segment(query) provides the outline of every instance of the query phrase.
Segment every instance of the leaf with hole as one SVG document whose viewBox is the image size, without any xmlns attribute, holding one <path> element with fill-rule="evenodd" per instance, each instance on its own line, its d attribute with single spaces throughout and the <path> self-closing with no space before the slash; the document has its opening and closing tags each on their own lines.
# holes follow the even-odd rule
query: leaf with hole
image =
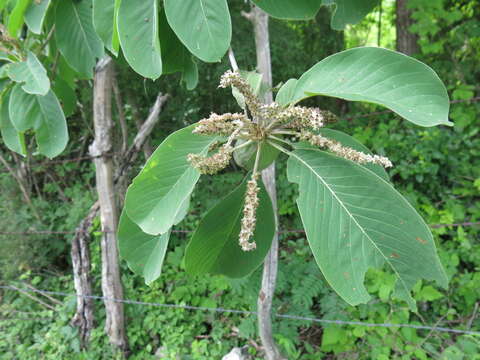
<svg viewBox="0 0 480 360">
<path fill-rule="evenodd" d="M 198 170 L 194 169 L 187 160 L 187 155 L 191 153 L 206 153 L 211 144 L 215 142 L 217 137 L 192 134 L 195 124 L 175 132 L 164 140 L 148 160 L 144 168 L 133 180 L 127 191 L 125 202 L 125 208 L 128 216 L 134 222 L 146 233 L 155 235 L 164 233 L 170 229 L 191 193 L 200 176 Z"/>
<path fill-rule="evenodd" d="M 28 51 L 26 61 L 8 64 L 8 75 L 12 81 L 22 84 L 22 89 L 29 94 L 46 95 L 50 88 L 50 82 L 45 69 L 41 63 L 32 52 Z"/>
<path fill-rule="evenodd" d="M 231 25 L 231 20 L 228 5 L 226 0 L 164 0 L 164 5 L 167 18 L 170 25 L 178 37 L 191 53 L 203 61 L 208 62 L 217 62 L 224 56 L 230 45 L 232 32 Z"/>
<path fill-rule="evenodd" d="M 447 286 L 447 278 L 438 257 L 432 235 L 427 225 L 408 202 L 388 183 L 366 168 L 355 163 L 318 150 L 295 150 L 289 156 L 287 173 L 289 181 L 299 184 L 299 196 L 297 203 L 310 247 L 321 271 L 332 288 L 347 302 L 352 305 L 366 302 L 371 298 L 363 284 L 366 271 L 372 267 L 381 267 L 386 264 L 393 272 L 397 278 L 395 295 L 399 298 L 406 301 L 412 309 L 416 310 L 416 303 L 409 293 L 419 279 L 435 280 L 443 287 Z"/>
<path fill-rule="evenodd" d="M 101 58 L 104 54 L 103 45 L 101 40 L 96 33 L 93 24 L 92 0 L 72 1 L 74 0 L 62 0 L 57 3 L 55 15 L 55 38 L 58 48 L 70 66 L 80 74 L 88 78 L 93 78 L 93 69 L 98 58 Z"/>
<path fill-rule="evenodd" d="M 144 0 L 139 2 L 133 1 L 121 1 L 118 12 L 117 21 L 117 25 L 120 43 L 124 55 L 127 61 L 136 72 L 143 76 L 154 80 L 160 77 L 162 73 L 162 64 L 161 51 L 159 39 L 159 12 L 157 0 Z"/>
<path fill-rule="evenodd" d="M 329 56 L 315 65 L 300 77 L 296 86 L 294 102 L 316 95 L 329 96 L 354 101 L 365 101 L 385 106 L 404 118 L 420 126 L 451 125 L 448 119 L 449 105 L 449 98 L 445 87 L 439 77 L 430 67 L 415 59 L 395 51 L 373 47 L 361 47 L 351 49 Z"/>
<path fill-rule="evenodd" d="M 30 129 L 34 131 L 39 153 L 51 158 L 60 154 L 65 148 L 68 141 L 68 133 L 66 120 L 58 100 L 51 89 L 45 96 L 28 94 L 23 91 L 20 85 L 16 85 L 12 90 L 9 105 L 9 115 L 12 123 L 18 132 L 22 133 Z"/>
<path fill-rule="evenodd" d="M 243 214 L 243 207 L 247 181 L 245 181 L 210 210 L 201 221 L 186 249 L 185 258 L 186 271 L 193 275 L 202 275 L 207 273 L 216 274 L 222 274 L 232 278 L 244 277 L 254 271 L 263 261 L 270 248 L 275 230 L 275 220 L 272 205 L 269 196 L 260 179 L 259 205 L 257 212 L 257 225 L 250 241 L 255 241 L 257 246 L 255 250 L 249 251 L 243 251 L 239 244 L 239 236 Z"/>
</svg>

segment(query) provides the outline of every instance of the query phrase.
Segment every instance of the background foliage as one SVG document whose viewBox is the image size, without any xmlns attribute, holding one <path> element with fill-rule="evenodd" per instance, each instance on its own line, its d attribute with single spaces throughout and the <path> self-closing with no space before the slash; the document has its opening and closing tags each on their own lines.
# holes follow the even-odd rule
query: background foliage
<svg viewBox="0 0 480 360">
<path fill-rule="evenodd" d="M 379 110 L 373 105 L 346 103 L 336 99 L 313 98 L 308 102 L 337 113 L 343 119 L 332 126 L 353 135 L 376 153 L 388 155 L 395 166 L 389 173 L 395 185 L 422 214 L 429 224 L 480 221 L 480 138 L 478 131 L 479 101 L 452 104 L 450 117 L 455 127 L 419 128 L 389 113 L 364 118 L 359 115 Z M 420 324 L 436 324 L 451 327 L 480 329 L 480 320 L 474 316 L 480 300 L 480 227 L 451 226 L 433 229 L 442 262 L 450 279 L 449 289 L 444 291 L 429 283 L 418 283 L 413 295 L 419 303 L 419 315 L 409 313 L 405 305 L 392 300 L 393 278 L 388 272 L 379 270 L 367 272 L 367 289 L 376 297 L 369 304 L 351 308 L 328 288 L 316 266 L 302 233 L 283 233 L 280 240 L 281 254 L 277 295 L 274 306 L 276 312 L 331 319 Z M 479 359 L 480 340 L 471 336 L 456 336 L 411 329 L 325 326 L 283 319 L 275 321 L 275 337 L 289 359 L 343 358 L 358 359 Z M 256 318 L 245 316 L 126 305 L 129 340 L 133 359 L 149 359 L 162 354 L 167 359 L 217 359 L 234 347 L 247 345 L 252 358 L 260 358 L 257 349 Z M 8 173 L 0 173 L 1 232 L 38 230 L 73 231 L 95 198 L 93 165 L 87 161 L 58 164 L 28 157 L 28 176 L 32 183 L 33 205 L 41 216 L 38 220 L 23 202 L 15 183 Z M 475 62 L 480 56 L 480 10 L 476 1 L 411 0 L 413 15 L 417 22 L 411 29 L 418 34 L 421 51 L 416 57 L 433 67 L 444 81 L 452 100 L 466 100 L 479 96 L 480 70 Z M 64 298 L 61 305 L 50 311 L 18 293 L 4 292 L 0 295 L 0 353 L 4 359 L 89 359 L 112 358 L 103 330 L 104 315 L 99 304 L 96 309 L 98 322 L 89 352 L 80 352 L 74 328 L 68 325 L 75 308 L 75 298 Z M 180 86 L 181 76 L 174 73 L 155 82 L 145 80 L 126 67 L 117 68 L 120 88 L 126 99 L 125 112 L 133 133 L 135 116 L 144 119 L 159 90 L 171 95 L 152 140 L 157 146 L 170 132 L 208 115 L 210 111 L 225 112 L 236 108 L 233 97 L 216 89 L 219 77 L 229 65 L 225 61 L 211 65 L 199 64 L 199 86 L 191 92 Z M 122 263 L 126 298 L 149 302 L 172 303 L 251 310 L 255 308 L 260 272 L 240 280 L 206 276 L 191 278 L 185 272 L 182 260 L 188 236 L 173 233 L 161 278 L 148 287 Z M 377 37 L 367 36 L 378 31 L 378 12 L 373 12 L 360 24 L 349 27 L 344 34 L 330 30 L 327 10 L 322 9 L 316 18 L 307 22 L 271 22 L 272 59 L 274 83 L 299 75 L 320 59 L 346 47 L 377 44 Z M 28 283 L 38 288 L 73 292 L 69 258 L 69 235 L 0 236 L 0 275 L 3 283 Z M 192 200 L 192 209 L 177 229 L 195 229 L 203 211 L 213 206 L 218 198 L 230 192 L 242 179 L 227 169 L 221 177 L 202 177 Z M 71 140 L 62 156 L 69 158 L 85 155 L 91 139 L 91 93 L 81 80 L 76 86 L 76 97 L 81 105 L 68 120 Z M 255 56 L 251 25 L 239 15 L 244 4 L 235 2 L 230 5 L 233 25 L 239 35 L 231 40 L 238 62 L 249 71 L 254 69 Z M 285 169 L 280 165 L 278 185 L 280 221 L 282 229 L 300 228 L 296 205 L 297 189 L 287 183 Z M 392 48 L 394 44 L 393 2 L 383 2 L 381 45 Z M 100 293 L 99 236 L 92 244 L 95 293 Z"/>
</svg>

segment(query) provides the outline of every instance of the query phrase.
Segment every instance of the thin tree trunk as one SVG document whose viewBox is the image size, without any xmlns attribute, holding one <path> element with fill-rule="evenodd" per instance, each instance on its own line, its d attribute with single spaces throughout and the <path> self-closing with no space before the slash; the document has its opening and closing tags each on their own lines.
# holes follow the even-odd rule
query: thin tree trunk
<svg viewBox="0 0 480 360">
<path fill-rule="evenodd" d="M 419 52 L 418 40 L 418 36 L 410 32 L 409 29 L 414 22 L 411 16 L 411 10 L 409 10 L 407 6 L 408 0 L 396 0 L 396 47 L 397 51 L 401 52 L 407 55 L 411 55 L 415 54 Z"/>
<path fill-rule="evenodd" d="M 275 172 L 275 165 L 273 162 L 269 167 L 262 171 L 262 179 L 265 185 L 267 191 L 271 198 L 275 216 L 276 229 L 271 248 L 264 261 L 262 280 L 262 284 L 257 302 L 259 334 L 265 351 L 265 356 L 267 360 L 279 360 L 283 358 L 273 338 L 271 317 L 272 305 L 276 282 L 278 263 L 278 223 Z M 253 5 L 250 13 L 244 14 L 253 24 L 256 48 L 257 64 L 257 69 L 263 76 L 263 81 L 269 90 L 264 97 L 265 104 L 273 102 L 272 85 L 272 76 L 268 21 L 268 16 L 263 10 Z"/>
<path fill-rule="evenodd" d="M 84 348 L 88 345 L 89 337 L 94 326 L 94 304 L 93 299 L 83 297 L 92 294 L 92 288 L 90 272 L 91 268 L 89 245 L 90 235 L 89 230 L 92 224 L 93 220 L 97 215 L 100 206 L 98 200 L 90 209 L 86 217 L 81 221 L 76 230 L 72 243 L 71 253 L 72 259 L 74 283 L 77 296 L 77 308 L 76 313 L 72 321 L 72 325 L 78 327 L 82 346 Z M 164 104 L 168 98 L 168 94 L 163 96 L 160 92 L 151 110 L 148 117 L 141 127 L 132 144 L 121 160 L 114 177 L 114 184 L 121 183 L 127 176 L 130 166 L 134 162 L 143 146 L 149 137 L 155 125 L 159 119 L 159 115 Z"/>
<path fill-rule="evenodd" d="M 89 230 L 99 208 L 98 200 L 91 208 L 87 217 L 83 219 L 77 228 L 74 236 L 72 240 L 71 250 L 74 284 L 77 297 L 77 309 L 71 323 L 78 328 L 80 340 L 82 348 L 87 348 L 90 335 L 94 327 L 94 302 L 92 298 L 85 298 L 92 295 L 92 289 L 90 272 L 91 266 L 89 246 L 90 236 Z"/>
<path fill-rule="evenodd" d="M 101 225 L 103 233 L 101 242 L 102 262 L 102 289 L 104 297 L 112 299 L 123 299 L 123 292 L 120 275 L 116 234 L 117 226 L 117 210 L 113 178 L 113 163 L 111 154 L 112 148 L 112 130 L 114 125 L 112 118 L 112 59 L 106 56 L 98 62 L 96 67 L 94 83 L 94 124 L 95 138 L 89 149 L 91 155 L 96 157 L 94 161 L 96 169 L 96 184 L 100 206 Z M 105 299 L 106 319 L 105 329 L 111 343 L 123 352 L 127 352 L 128 345 L 125 331 L 124 312 L 122 303 Z"/>
</svg>

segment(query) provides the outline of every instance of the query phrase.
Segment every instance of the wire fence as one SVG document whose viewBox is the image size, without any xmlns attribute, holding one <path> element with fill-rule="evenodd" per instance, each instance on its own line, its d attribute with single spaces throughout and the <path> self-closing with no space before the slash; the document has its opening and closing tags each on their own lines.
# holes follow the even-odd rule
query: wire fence
<svg viewBox="0 0 480 360">
<path fill-rule="evenodd" d="M 72 235 L 78 233 L 89 233 L 93 231 L 84 231 L 80 230 L 66 231 L 42 230 L 32 230 L 30 231 L 16 232 L 4 231 L 0 231 L 0 235 L 9 236 L 7 235 L 16 236 L 23 236 L 46 235 Z M 475 222 L 467 222 L 444 224 L 430 224 L 429 226 L 434 229 L 438 228 L 451 227 L 469 227 L 480 226 L 480 220 Z M 306 230 L 300 229 L 283 229 L 278 231 L 279 234 L 292 234 L 299 233 L 304 234 Z M 175 233 L 179 233 L 188 234 L 194 232 L 194 230 L 178 229 L 174 229 L 170 232 Z M 115 231 L 110 231 L 94 230 L 93 233 L 112 233 Z"/>
<path fill-rule="evenodd" d="M 259 316 L 258 312 L 254 311 L 222 308 L 220 307 L 216 308 L 197 306 L 178 304 L 171 304 L 152 302 L 147 302 L 125 299 L 119 299 L 93 295 L 80 295 L 73 293 L 69 293 L 56 291 L 33 289 L 18 289 L 17 287 L 6 285 L 0 285 L 0 289 L 3 289 L 11 291 L 36 293 L 44 295 L 52 295 L 66 297 L 79 297 L 91 299 L 99 301 L 106 301 L 117 302 L 130 305 L 145 306 L 196 311 L 237 314 L 251 316 Z M 371 327 L 398 328 L 411 328 L 421 330 L 428 330 L 432 332 L 440 332 L 457 334 L 462 335 L 471 335 L 480 336 L 480 331 L 458 329 L 434 326 L 411 324 L 381 323 L 374 323 L 358 321 L 338 320 L 327 319 L 285 314 L 274 313 L 273 316 L 277 318 L 327 324 L 333 324 L 342 326 L 349 325 Z M 474 319 L 470 319 L 470 325 Z"/>
</svg>

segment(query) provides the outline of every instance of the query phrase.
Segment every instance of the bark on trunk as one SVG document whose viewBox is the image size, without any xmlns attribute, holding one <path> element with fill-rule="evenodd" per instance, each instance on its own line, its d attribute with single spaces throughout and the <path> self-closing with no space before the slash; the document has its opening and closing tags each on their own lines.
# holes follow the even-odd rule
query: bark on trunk
<svg viewBox="0 0 480 360">
<path fill-rule="evenodd" d="M 401 52 L 407 55 L 413 55 L 419 52 L 418 42 L 417 44 L 418 36 L 410 32 L 409 29 L 414 22 L 411 16 L 411 11 L 407 7 L 408 0 L 397 0 L 396 5 L 396 45 L 397 51 Z"/>
<path fill-rule="evenodd" d="M 262 280 L 262 284 L 257 302 L 259 334 L 264 348 L 266 360 L 279 360 L 283 358 L 273 338 L 271 317 L 272 305 L 276 282 L 278 262 L 278 224 L 275 173 L 275 165 L 273 162 L 269 167 L 262 171 L 262 179 L 272 201 L 276 223 L 276 229 L 271 248 L 264 261 Z M 270 47 L 268 25 L 268 16 L 264 11 L 257 7 L 253 6 L 251 12 L 245 15 L 253 24 L 256 48 L 257 64 L 257 69 L 263 76 L 263 81 L 269 89 L 272 89 L 272 76 Z M 265 103 L 271 103 L 273 99 L 272 91 L 268 90 L 264 97 Z"/>
<path fill-rule="evenodd" d="M 82 220 L 75 232 L 71 247 L 71 253 L 75 291 L 77 295 L 77 307 L 76 312 L 72 320 L 72 325 L 77 327 L 79 331 L 79 336 L 82 348 L 88 347 L 89 337 L 94 326 L 94 303 L 93 299 L 83 297 L 92 295 L 92 289 L 90 272 L 91 266 L 89 246 L 90 236 L 89 230 L 99 208 L 99 204 L 97 201 L 91 208 L 87 217 Z"/>
<path fill-rule="evenodd" d="M 102 231 L 104 231 L 101 242 L 102 262 L 102 290 L 105 298 L 123 299 L 123 292 L 120 275 L 116 234 L 117 226 L 117 210 L 113 179 L 113 165 L 111 153 L 112 147 L 112 130 L 114 125 L 112 118 L 112 61 L 108 56 L 99 61 L 96 67 L 94 83 L 94 126 L 95 138 L 89 149 L 91 155 L 96 157 L 94 161 L 96 169 L 96 183 L 99 200 Z M 128 347 L 125 329 L 123 303 L 105 300 L 106 318 L 105 330 L 109 337 L 110 343 L 125 353 Z"/>
<path fill-rule="evenodd" d="M 83 296 L 92 294 L 91 275 L 90 277 L 91 266 L 89 250 L 90 229 L 93 220 L 97 215 L 100 207 L 98 200 L 91 208 L 88 214 L 80 223 L 72 240 L 72 247 L 71 251 L 74 281 L 77 297 L 77 311 L 71 323 L 79 328 L 80 339 L 84 348 L 88 345 L 89 337 L 94 325 L 94 304 L 93 299 L 84 298 Z M 146 121 L 144 122 L 129 149 L 121 160 L 114 178 L 114 184 L 121 182 L 125 179 L 131 164 L 134 162 L 143 146 L 149 137 L 155 125 L 158 121 L 161 110 L 169 96 L 160 94 L 157 97 L 156 101 Z"/>
</svg>

